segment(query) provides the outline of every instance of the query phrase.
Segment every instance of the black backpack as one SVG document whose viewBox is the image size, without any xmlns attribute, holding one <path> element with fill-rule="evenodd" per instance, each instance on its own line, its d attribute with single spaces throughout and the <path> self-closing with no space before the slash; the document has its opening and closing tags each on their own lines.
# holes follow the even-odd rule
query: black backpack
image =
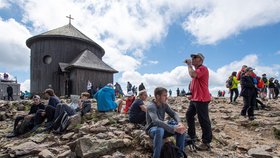
<svg viewBox="0 0 280 158">
<path fill-rule="evenodd" d="M 226 88 L 231 88 L 233 85 L 233 77 L 229 77 L 229 78 L 226 82 Z"/>
<path fill-rule="evenodd" d="M 59 115 L 55 120 L 53 123 L 52 128 L 54 131 L 54 133 L 56 133 L 60 134 L 64 132 L 66 130 L 70 123 L 68 114 L 66 114 L 68 113 L 64 111 L 64 112 Z"/>
<path fill-rule="evenodd" d="M 172 142 L 166 142 L 163 146 L 161 150 L 160 158 L 177 158 L 177 151 L 179 151 L 183 153 L 184 157 L 184 158 L 188 158 L 187 157 L 186 153 L 179 148 Z"/>
<path fill-rule="evenodd" d="M 19 135 L 24 134 L 28 132 L 32 129 L 32 123 L 28 120 L 24 120 L 20 121 L 21 123 L 16 127 L 14 132 L 15 132 L 16 135 Z"/>
</svg>

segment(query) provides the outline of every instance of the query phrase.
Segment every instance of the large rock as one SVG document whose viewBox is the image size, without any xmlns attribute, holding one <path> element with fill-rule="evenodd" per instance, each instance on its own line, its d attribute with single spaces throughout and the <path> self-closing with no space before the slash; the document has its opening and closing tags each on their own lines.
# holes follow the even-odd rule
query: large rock
<svg viewBox="0 0 280 158">
<path fill-rule="evenodd" d="M 81 124 L 81 115 L 80 114 L 76 114 L 72 116 L 71 115 L 69 119 L 70 123 L 68 127 L 67 126 L 67 130 L 72 130 L 76 128 L 77 128 L 77 126 Z"/>
<path fill-rule="evenodd" d="M 270 156 L 272 155 L 268 152 L 264 150 L 266 149 L 264 149 L 260 147 L 261 148 L 253 148 L 248 151 L 248 154 L 253 157 L 256 158 L 271 158 L 274 156 Z"/>
<path fill-rule="evenodd" d="M 27 142 L 20 144 L 21 145 L 14 146 L 8 149 L 8 151 L 10 155 L 19 156 L 29 154 L 38 154 L 41 150 L 45 149 L 46 146 L 48 146 L 48 144 L 43 144 L 39 145 L 33 142 Z"/>
<path fill-rule="evenodd" d="M 17 110 L 20 111 L 25 111 L 25 106 L 23 104 L 19 104 L 17 107 Z"/>
<path fill-rule="evenodd" d="M 42 150 L 39 154 L 38 153 L 39 158 L 54 158 L 55 157 L 54 154 L 47 149 Z"/>
<path fill-rule="evenodd" d="M 6 118 L 6 113 L 2 111 L 0 113 L 0 121 L 5 121 L 7 117 Z"/>
<path fill-rule="evenodd" d="M 98 157 L 108 154 L 108 152 L 112 152 L 116 149 L 125 147 L 125 145 L 129 145 L 125 143 L 127 143 L 120 139 L 101 140 L 92 141 L 88 138 L 86 137 L 84 137 L 77 140 L 77 141 L 69 145 L 72 151 L 76 153 L 77 157 L 83 157 L 87 158 Z"/>
<path fill-rule="evenodd" d="M 273 126 L 273 131 L 275 138 L 280 139 L 280 125 L 276 125 L 278 126 Z"/>
</svg>

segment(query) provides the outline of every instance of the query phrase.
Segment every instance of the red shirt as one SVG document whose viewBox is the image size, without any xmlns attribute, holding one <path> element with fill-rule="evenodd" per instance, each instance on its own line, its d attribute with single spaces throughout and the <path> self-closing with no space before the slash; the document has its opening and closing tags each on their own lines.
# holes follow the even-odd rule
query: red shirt
<svg viewBox="0 0 280 158">
<path fill-rule="evenodd" d="M 207 67 L 206 67 L 202 65 L 195 70 L 197 77 L 196 78 L 192 78 L 191 85 L 190 89 L 192 94 L 191 101 L 194 101 L 207 102 L 211 100 L 211 98 L 208 87 L 209 77 L 209 73 Z"/>
<path fill-rule="evenodd" d="M 128 99 L 127 97 L 126 104 L 126 105 L 123 111 L 125 112 L 123 113 L 127 113 L 130 107 L 134 101 L 135 99 L 134 95 L 131 99 Z"/>
</svg>

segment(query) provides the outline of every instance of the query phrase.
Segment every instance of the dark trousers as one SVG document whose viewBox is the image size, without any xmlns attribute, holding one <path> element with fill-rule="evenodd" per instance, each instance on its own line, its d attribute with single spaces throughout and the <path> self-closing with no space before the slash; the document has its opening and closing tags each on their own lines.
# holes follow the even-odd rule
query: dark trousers
<svg viewBox="0 0 280 158">
<path fill-rule="evenodd" d="M 211 143 L 212 139 L 212 135 L 211 124 L 209 117 L 209 112 L 208 108 L 209 102 L 201 102 L 191 101 L 188 109 L 186 113 L 186 118 L 188 126 L 188 133 L 191 138 L 194 139 L 196 135 L 195 126 L 195 120 L 194 118 L 197 113 L 198 117 L 198 120 L 200 124 L 202 131 L 202 139 L 203 143 Z"/>
<path fill-rule="evenodd" d="M 8 100 L 11 101 L 9 100 L 13 101 L 14 99 L 13 98 L 13 94 L 8 94 Z"/>
<path fill-rule="evenodd" d="M 17 116 L 15 120 L 14 125 L 13 131 L 15 131 L 16 128 L 19 122 L 24 119 L 24 116 Z"/>
<path fill-rule="evenodd" d="M 76 115 L 76 111 L 66 104 L 58 104 L 55 110 L 54 119 L 55 119 L 61 114 L 65 112 L 70 116 L 74 115 L 75 113 Z"/>
<path fill-rule="evenodd" d="M 81 116 L 82 116 L 87 113 L 90 112 L 91 108 L 91 105 L 89 104 L 83 104 L 83 107 L 81 111 Z"/>
<path fill-rule="evenodd" d="M 237 88 L 233 88 L 235 89 L 230 89 L 230 102 L 232 102 L 233 94 L 234 92 L 235 94 L 233 101 L 235 102 L 239 94 L 239 92 Z"/>
<path fill-rule="evenodd" d="M 53 121 L 55 113 L 55 108 L 53 106 L 47 105 L 49 106 L 46 106 L 45 110 L 40 109 L 36 112 L 34 122 L 35 125 L 38 125 L 44 122 L 44 121 L 47 117 L 47 122 L 49 122 Z M 43 112 L 47 113 L 43 116 L 42 117 L 42 112 Z"/>
<path fill-rule="evenodd" d="M 274 87 L 275 97 L 276 98 L 278 98 L 279 92 L 279 88 L 277 86 L 275 89 Z"/>
<path fill-rule="evenodd" d="M 258 103 L 259 105 L 260 103 L 261 108 L 264 108 L 265 106 L 260 100 L 256 98 L 256 108 L 259 109 Z"/>
<path fill-rule="evenodd" d="M 246 116 L 247 113 L 250 118 L 250 116 L 254 116 L 254 107 L 256 104 L 256 95 L 255 93 L 251 93 L 251 94 L 247 96 L 243 96 L 243 103 L 244 105 L 241 111 L 241 115 Z"/>
<path fill-rule="evenodd" d="M 146 113 L 142 112 L 140 113 L 135 117 L 134 118 L 130 117 L 129 116 L 129 121 L 132 123 L 140 124 L 145 125 L 146 123 Z"/>
</svg>

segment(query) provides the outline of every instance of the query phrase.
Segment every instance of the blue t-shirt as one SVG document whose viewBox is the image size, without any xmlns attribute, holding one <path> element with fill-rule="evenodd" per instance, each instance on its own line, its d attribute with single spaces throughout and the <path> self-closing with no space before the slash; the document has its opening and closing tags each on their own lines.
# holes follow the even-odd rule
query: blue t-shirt
<svg viewBox="0 0 280 158">
<path fill-rule="evenodd" d="M 136 99 L 132 104 L 129 111 L 129 120 L 134 123 L 142 122 L 143 119 L 145 122 L 146 117 L 145 119 L 146 112 L 142 111 L 140 105 L 144 105 L 144 104 L 143 100 L 139 99 Z"/>
<path fill-rule="evenodd" d="M 61 102 L 60 101 L 58 97 L 56 96 L 50 96 L 49 100 L 48 105 L 50 105 L 55 108 L 56 108 L 57 104 Z"/>
</svg>

